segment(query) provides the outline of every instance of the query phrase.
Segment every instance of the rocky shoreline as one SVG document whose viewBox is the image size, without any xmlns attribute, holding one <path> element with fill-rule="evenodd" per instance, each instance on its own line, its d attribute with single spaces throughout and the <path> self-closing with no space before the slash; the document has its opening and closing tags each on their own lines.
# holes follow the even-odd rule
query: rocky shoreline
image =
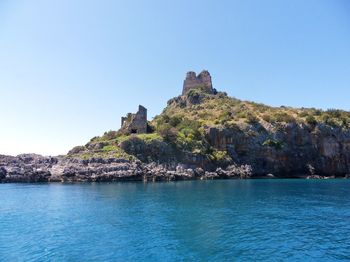
<svg viewBox="0 0 350 262">
<path fill-rule="evenodd" d="M 263 176 L 254 174 L 250 165 L 233 165 L 229 166 L 225 169 L 219 168 L 213 171 L 205 170 L 201 168 L 191 168 L 185 165 L 179 164 L 171 166 L 169 165 L 159 165 L 155 163 L 143 163 L 140 161 L 130 161 L 123 159 L 111 158 L 107 159 L 99 158 L 83 159 L 69 158 L 64 156 L 52 157 L 46 157 L 34 154 L 23 154 L 15 157 L 0 155 L 0 183 L 25 183 L 48 182 L 102 182 L 125 181 L 142 181 L 146 182 L 188 180 L 235 179 L 264 178 L 282 178 L 271 174 L 267 174 Z M 321 179 L 326 178 L 347 178 L 350 176 L 321 176 L 313 174 L 303 174 L 294 176 L 295 178 Z M 291 178 L 290 176 L 284 178 Z"/>
</svg>

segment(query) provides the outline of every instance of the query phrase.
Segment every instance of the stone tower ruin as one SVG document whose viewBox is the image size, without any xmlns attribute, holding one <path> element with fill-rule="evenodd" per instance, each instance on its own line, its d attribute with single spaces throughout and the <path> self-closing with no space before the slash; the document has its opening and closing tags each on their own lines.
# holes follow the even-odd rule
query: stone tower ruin
<svg viewBox="0 0 350 262">
<path fill-rule="evenodd" d="M 187 72 L 186 78 L 184 81 L 182 95 L 184 95 L 190 90 L 196 88 L 200 88 L 204 91 L 209 93 L 213 93 L 214 91 L 210 74 L 207 70 L 203 70 L 197 77 L 196 73 L 192 71 Z"/>
<path fill-rule="evenodd" d="M 141 105 L 139 105 L 139 108 L 136 114 L 128 113 L 126 117 L 122 117 L 121 120 L 121 127 L 120 132 L 124 134 L 138 134 L 147 133 L 147 109 Z"/>
</svg>

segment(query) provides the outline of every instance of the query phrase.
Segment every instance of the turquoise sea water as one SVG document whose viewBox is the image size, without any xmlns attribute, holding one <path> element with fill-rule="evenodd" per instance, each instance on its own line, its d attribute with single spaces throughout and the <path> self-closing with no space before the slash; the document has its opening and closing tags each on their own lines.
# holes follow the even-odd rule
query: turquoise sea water
<svg viewBox="0 0 350 262">
<path fill-rule="evenodd" d="M 218 181 L 202 181 L 159 183 L 74 184 L 70 185 L 54 184 L 0 184 L 0 261 L 325 261 L 350 260 L 350 180 L 325 180 L 321 181 L 299 180 L 220 180 Z"/>
</svg>

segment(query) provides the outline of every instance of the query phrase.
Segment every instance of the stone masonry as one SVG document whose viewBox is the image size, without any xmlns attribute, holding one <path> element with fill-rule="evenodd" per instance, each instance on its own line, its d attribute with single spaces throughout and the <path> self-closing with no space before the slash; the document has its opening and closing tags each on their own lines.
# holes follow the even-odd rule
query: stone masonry
<svg viewBox="0 0 350 262">
<path fill-rule="evenodd" d="M 128 113 L 126 117 L 122 117 L 121 120 L 121 127 L 120 132 L 124 134 L 138 134 L 147 133 L 147 109 L 141 105 L 139 105 L 139 109 L 137 113 L 136 114 Z"/>
<path fill-rule="evenodd" d="M 205 91 L 209 93 L 213 93 L 214 91 L 210 74 L 208 71 L 204 70 L 197 76 L 196 77 L 196 73 L 192 71 L 187 72 L 186 78 L 184 81 L 182 95 L 184 95 L 190 90 L 194 88 L 201 88 Z"/>
</svg>

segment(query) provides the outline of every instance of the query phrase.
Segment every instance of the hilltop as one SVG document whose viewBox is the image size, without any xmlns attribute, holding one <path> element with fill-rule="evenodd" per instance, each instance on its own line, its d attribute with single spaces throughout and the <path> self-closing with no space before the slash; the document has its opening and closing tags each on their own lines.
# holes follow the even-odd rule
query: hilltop
<svg viewBox="0 0 350 262">
<path fill-rule="evenodd" d="M 141 105 L 136 113 L 130 113 L 121 118 L 121 129 L 106 132 L 101 136 L 93 137 L 87 144 L 75 147 L 64 156 L 54 157 L 44 157 L 36 155 L 21 155 L 16 157 L 0 156 L 0 181 L 6 182 L 67 181 L 104 181 L 137 180 L 152 181 L 165 180 L 230 178 L 269 177 L 292 177 L 309 178 L 348 177 L 350 173 L 350 113 L 342 110 L 331 109 L 325 111 L 313 108 L 273 107 L 231 97 L 226 93 L 218 91 L 213 87 L 211 77 L 208 71 L 204 71 L 197 75 L 193 72 L 188 72 L 184 81 L 182 94 L 169 100 L 163 111 L 151 121 L 147 121 L 147 109 Z"/>
<path fill-rule="evenodd" d="M 194 72 L 188 72 L 185 80 L 182 95 L 169 100 L 163 112 L 148 123 L 148 131 L 140 134 L 129 134 L 119 131 L 108 131 L 103 136 L 93 138 L 84 146 L 77 147 L 69 152 L 68 157 L 88 159 L 92 157 L 110 158 L 112 157 L 139 160 L 146 163 L 154 162 L 171 164 L 182 163 L 190 167 L 200 167 L 205 169 L 214 170 L 218 167 L 224 168 L 233 164 L 248 164 L 253 167 L 254 172 L 261 174 L 271 173 L 276 174 L 299 174 L 313 172 L 324 174 L 347 173 L 349 143 L 350 113 L 345 111 L 332 109 L 325 111 L 313 108 L 274 107 L 247 101 L 243 101 L 229 96 L 224 92 L 219 92 L 213 88 L 209 71 L 204 71 L 197 76 Z"/>
</svg>

